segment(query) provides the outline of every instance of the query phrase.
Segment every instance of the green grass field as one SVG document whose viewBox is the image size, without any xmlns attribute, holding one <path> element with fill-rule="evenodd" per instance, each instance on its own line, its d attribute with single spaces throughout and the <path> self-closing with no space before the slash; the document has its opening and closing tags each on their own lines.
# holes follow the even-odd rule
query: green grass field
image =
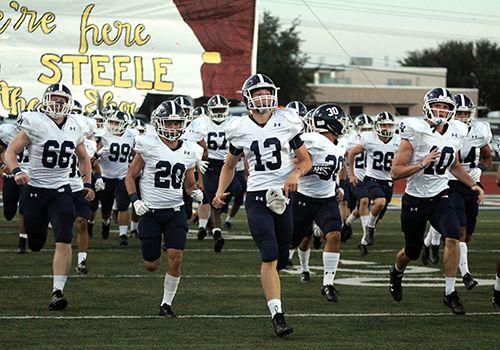
<svg viewBox="0 0 500 350">
<path fill-rule="evenodd" d="M 208 238 L 201 242 L 190 238 L 184 260 L 183 275 L 173 306 L 180 318 L 167 320 L 156 316 L 163 291 L 164 267 L 151 274 L 143 268 L 138 239 L 130 239 L 128 248 L 118 247 L 116 231 L 107 242 L 100 239 L 100 222 L 91 241 L 88 259 L 90 274 L 82 277 L 75 274 L 76 252 L 75 246 L 72 272 L 64 291 L 70 305 L 64 312 L 48 312 L 48 304 L 52 287 L 51 270 L 52 251 L 51 234 L 45 251 L 23 255 L 16 254 L 17 238 L 17 221 L 0 223 L 0 349 L 34 348 L 120 348 L 143 349 L 160 348 L 201 349 L 272 348 L 294 349 L 303 348 L 314 349 L 427 348 L 466 348 L 485 349 L 500 348 L 500 314 L 492 308 L 491 301 L 495 270 L 495 259 L 500 253 L 500 211 L 482 211 L 473 243 L 469 245 L 469 263 L 471 271 L 481 284 L 472 291 L 466 291 L 459 278 L 456 285 L 468 312 L 466 316 L 454 316 L 442 303 L 443 284 L 442 264 L 422 268 L 420 261 L 414 263 L 405 276 L 406 286 L 402 303 L 394 302 L 388 293 L 388 268 L 393 262 L 395 253 L 404 243 L 399 228 L 399 212 L 391 210 L 381 224 L 369 256 L 362 259 L 356 247 L 360 230 L 359 223 L 355 227 L 355 237 L 344 245 L 338 275 L 339 303 L 327 303 L 319 293 L 322 282 L 321 251 L 311 253 L 311 266 L 316 267 L 311 284 L 301 284 L 298 272 L 282 272 L 283 306 L 289 322 L 295 329 L 294 334 L 286 339 L 277 339 L 274 335 L 259 280 L 259 254 L 248 234 L 244 212 L 239 214 L 231 233 L 241 237 L 228 241 L 222 254 L 212 252 L 212 240 Z M 371 285 L 350 285 L 362 281 Z"/>
</svg>

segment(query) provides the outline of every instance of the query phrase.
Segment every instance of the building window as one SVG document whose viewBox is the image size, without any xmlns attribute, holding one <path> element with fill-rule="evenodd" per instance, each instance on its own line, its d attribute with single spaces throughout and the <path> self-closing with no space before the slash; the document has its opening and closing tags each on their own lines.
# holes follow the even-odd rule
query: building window
<svg viewBox="0 0 500 350">
<path fill-rule="evenodd" d="M 388 79 L 388 85 L 391 86 L 411 86 L 412 84 L 412 80 L 410 79 Z"/>
<path fill-rule="evenodd" d="M 409 107 L 395 107 L 397 117 L 398 116 L 408 116 L 409 114 Z"/>
<path fill-rule="evenodd" d="M 358 115 L 363 113 L 363 106 L 359 105 L 353 105 L 349 107 L 349 114 L 354 117 Z"/>
</svg>

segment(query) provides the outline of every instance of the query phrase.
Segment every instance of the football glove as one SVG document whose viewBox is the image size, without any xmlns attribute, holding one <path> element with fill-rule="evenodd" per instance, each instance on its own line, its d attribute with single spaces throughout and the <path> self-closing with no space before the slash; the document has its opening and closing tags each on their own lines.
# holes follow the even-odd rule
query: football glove
<svg viewBox="0 0 500 350">
<path fill-rule="evenodd" d="M 266 206 L 272 211 L 280 215 L 285 211 L 286 207 L 286 206 L 289 202 L 289 199 L 285 197 L 285 196 L 282 189 L 280 189 L 272 188 L 267 190 L 266 195 Z"/>
<path fill-rule="evenodd" d="M 135 211 L 138 216 L 141 216 L 148 212 L 150 210 L 148 206 L 142 201 L 140 200 L 135 200 L 133 204 Z"/>
<path fill-rule="evenodd" d="M 101 191 L 105 189 L 105 184 L 102 178 L 98 178 L 95 182 L 94 187 L 96 192 L 97 192 Z"/>
<path fill-rule="evenodd" d="M 206 171 L 208 167 L 209 162 L 207 161 L 202 160 L 198 160 L 196 164 L 201 174 L 205 174 Z"/>
<path fill-rule="evenodd" d="M 202 202 L 203 198 L 204 198 L 203 191 L 199 190 L 201 189 L 195 189 L 197 190 L 193 190 L 191 196 L 192 199 L 198 202 Z"/>
</svg>

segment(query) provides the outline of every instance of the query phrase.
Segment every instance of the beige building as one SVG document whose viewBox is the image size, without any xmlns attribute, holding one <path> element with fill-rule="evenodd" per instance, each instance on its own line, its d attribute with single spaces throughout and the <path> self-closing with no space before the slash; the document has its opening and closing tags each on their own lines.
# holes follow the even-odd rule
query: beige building
<svg viewBox="0 0 500 350">
<path fill-rule="evenodd" d="M 434 87 L 446 87 L 446 68 L 399 67 L 395 68 L 383 68 L 346 66 L 333 69 L 316 69 L 314 73 L 314 81 L 312 85 L 315 89 L 314 97 L 317 105 L 328 102 L 337 102 L 352 116 L 362 113 L 373 115 L 385 110 L 397 115 L 406 116 L 416 116 L 422 114 L 422 103 L 425 92 Z M 466 93 L 477 105 L 478 95 L 478 89 L 462 88 L 448 88 L 453 93 Z"/>
</svg>

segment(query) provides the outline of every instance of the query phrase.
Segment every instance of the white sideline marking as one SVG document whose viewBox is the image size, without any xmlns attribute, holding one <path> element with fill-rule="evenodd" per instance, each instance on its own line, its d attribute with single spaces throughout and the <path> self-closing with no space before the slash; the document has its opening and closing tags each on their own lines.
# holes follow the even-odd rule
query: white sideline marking
<svg viewBox="0 0 500 350">
<path fill-rule="evenodd" d="M 359 317 L 424 317 L 445 316 L 456 317 L 454 314 L 442 312 L 444 313 L 360 313 L 356 314 L 318 313 L 311 313 L 287 314 L 286 317 L 312 317 L 316 318 L 325 317 L 331 318 L 346 317 L 354 318 Z M 48 319 L 67 319 L 71 320 L 104 319 L 161 319 L 165 318 L 161 316 L 145 315 L 102 315 L 80 316 L 49 316 L 26 315 L 22 316 L 0 316 L 0 319 L 5 320 L 28 320 L 39 319 L 43 320 Z M 251 318 L 270 318 L 270 315 L 243 314 L 241 315 L 220 315 L 196 314 L 194 315 L 179 315 L 178 318 L 185 319 L 228 319 Z M 466 316 L 477 316 L 500 315 L 500 312 L 471 312 L 466 314 Z"/>
</svg>

